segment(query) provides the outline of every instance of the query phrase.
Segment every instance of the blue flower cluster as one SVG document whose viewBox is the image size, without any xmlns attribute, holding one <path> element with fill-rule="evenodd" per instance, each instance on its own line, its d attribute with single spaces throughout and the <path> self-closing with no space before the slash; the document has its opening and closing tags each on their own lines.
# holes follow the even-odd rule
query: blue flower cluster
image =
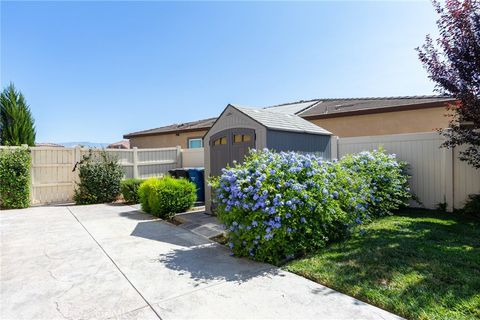
<svg viewBox="0 0 480 320">
<path fill-rule="evenodd" d="M 370 152 L 366 151 L 344 157 L 341 162 L 343 169 L 347 171 L 350 175 L 354 175 L 365 181 L 371 194 L 368 199 L 368 205 L 366 209 L 371 216 L 376 217 L 388 214 L 402 206 L 407 205 L 409 201 L 412 197 L 408 183 L 409 177 L 407 173 L 407 164 L 397 159 L 395 154 L 387 154 L 381 149 Z"/>
<path fill-rule="evenodd" d="M 372 206 L 387 197 L 377 192 L 374 183 L 380 186 L 392 179 L 392 175 L 384 174 L 380 182 L 375 179 L 358 179 L 360 169 L 376 159 L 375 155 L 366 154 L 346 167 L 340 162 L 326 161 L 313 155 L 304 155 L 292 152 L 275 153 L 265 149 L 261 151 L 252 151 L 242 164 L 237 164 L 231 168 L 224 169 L 221 176 L 211 181 L 217 205 L 217 214 L 228 230 L 229 246 L 237 256 L 250 256 L 258 260 L 277 263 L 288 257 L 324 246 L 327 242 L 344 237 L 354 226 L 366 223 L 370 219 Z"/>
</svg>

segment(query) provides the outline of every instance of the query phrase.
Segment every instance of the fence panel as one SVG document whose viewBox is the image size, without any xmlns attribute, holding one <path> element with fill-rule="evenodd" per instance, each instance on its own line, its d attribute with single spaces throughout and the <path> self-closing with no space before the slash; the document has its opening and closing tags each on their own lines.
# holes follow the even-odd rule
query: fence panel
<svg viewBox="0 0 480 320">
<path fill-rule="evenodd" d="M 455 148 L 453 155 L 454 155 L 453 165 L 454 185 L 453 189 L 454 195 L 454 202 L 455 208 L 459 208 L 463 207 L 467 199 L 468 195 L 480 193 L 480 170 L 473 167 L 469 165 L 465 162 L 459 160 L 459 152 L 464 148 Z"/>
<path fill-rule="evenodd" d="M 32 204 L 69 202 L 73 197 L 76 174 L 72 171 L 75 161 L 74 149 L 60 148 L 48 148 L 36 147 L 31 149 L 32 160 L 31 169 L 31 200 Z"/>
<path fill-rule="evenodd" d="M 461 208 L 468 195 L 480 192 L 480 170 L 477 170 L 458 159 L 458 150 L 445 149 L 440 147 L 444 139 L 437 133 L 430 133 L 400 134 L 395 135 L 373 136 L 338 139 L 338 156 L 341 157 L 347 154 L 376 149 L 381 146 L 390 153 L 395 153 L 398 158 L 409 163 L 412 177 L 410 183 L 411 189 L 418 197 L 424 207 L 434 209 L 440 203 L 446 202 L 449 209 Z"/>
<path fill-rule="evenodd" d="M 146 149 L 137 149 L 138 156 L 137 161 L 138 170 L 137 177 L 142 179 L 166 174 L 169 170 L 182 166 L 181 159 L 181 154 L 182 150 L 178 147 L 176 148 Z"/>
</svg>

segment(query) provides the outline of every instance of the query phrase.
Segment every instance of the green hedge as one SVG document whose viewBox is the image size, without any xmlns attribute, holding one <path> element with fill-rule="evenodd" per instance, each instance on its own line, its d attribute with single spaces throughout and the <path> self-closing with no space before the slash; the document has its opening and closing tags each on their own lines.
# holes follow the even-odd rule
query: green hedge
<svg viewBox="0 0 480 320">
<path fill-rule="evenodd" d="M 136 204 L 140 202 L 138 194 L 138 190 L 139 186 L 146 180 L 140 179 L 135 179 L 131 178 L 133 179 L 126 179 L 121 181 L 121 192 L 126 203 L 132 204 Z"/>
<path fill-rule="evenodd" d="M 31 159 L 30 152 L 27 148 L 6 149 L 0 149 L 0 207 L 4 209 L 25 208 L 29 206 L 30 202 L 30 171 Z"/>
<path fill-rule="evenodd" d="M 140 185 L 138 192 L 142 208 L 145 212 L 153 214 L 164 219 L 170 219 L 177 213 L 183 212 L 192 207 L 196 199 L 196 186 L 190 181 L 183 179 L 175 179 L 167 176 L 160 179 L 156 178 L 152 178 L 147 180 Z"/>
<path fill-rule="evenodd" d="M 85 204 L 106 203 L 115 201 L 120 193 L 120 182 L 123 176 L 123 172 L 121 167 L 116 159 L 108 155 L 106 152 L 102 151 L 99 156 L 94 156 L 91 152 L 83 157 L 79 164 L 79 177 L 80 181 L 77 185 L 77 189 L 75 191 L 74 200 L 76 204 Z"/>
</svg>

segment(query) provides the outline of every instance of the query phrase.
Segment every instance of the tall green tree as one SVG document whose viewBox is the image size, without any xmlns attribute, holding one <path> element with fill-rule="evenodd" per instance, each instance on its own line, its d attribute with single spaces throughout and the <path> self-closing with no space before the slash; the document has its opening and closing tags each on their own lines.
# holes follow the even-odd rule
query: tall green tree
<svg viewBox="0 0 480 320">
<path fill-rule="evenodd" d="M 22 92 L 16 90 L 14 85 L 12 84 L 6 87 L 0 95 L 0 145 L 4 145 L 17 146 L 25 144 L 34 147 L 36 134 L 34 124 L 34 120 Z"/>
</svg>

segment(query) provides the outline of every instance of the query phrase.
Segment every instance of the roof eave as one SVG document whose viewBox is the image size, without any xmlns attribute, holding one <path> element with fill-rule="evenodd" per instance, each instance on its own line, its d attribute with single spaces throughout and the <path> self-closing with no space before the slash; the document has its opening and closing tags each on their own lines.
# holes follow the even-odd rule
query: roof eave
<svg viewBox="0 0 480 320">
<path fill-rule="evenodd" d="M 356 115 L 362 115 L 393 112 L 415 110 L 420 109 L 439 108 L 443 107 L 444 108 L 455 100 L 453 99 L 445 101 L 425 103 L 412 105 L 402 105 L 391 107 L 382 107 L 366 109 L 348 111 L 329 113 L 324 114 L 308 115 L 297 115 L 304 119 L 309 120 L 321 119 L 341 117 Z"/>
<path fill-rule="evenodd" d="M 202 131 L 209 130 L 210 126 L 206 127 L 196 128 L 184 129 L 167 131 L 159 132 L 136 133 L 132 133 L 124 135 L 123 136 L 124 139 L 136 138 L 137 137 L 151 136 L 162 135 L 177 134 L 191 132 Z"/>
<path fill-rule="evenodd" d="M 274 131 L 290 132 L 297 133 L 311 134 L 316 135 L 320 135 L 331 136 L 334 134 L 324 129 L 326 131 L 324 132 L 317 132 L 302 130 L 296 130 L 279 128 L 271 127 L 265 127 L 268 129 Z"/>
</svg>

